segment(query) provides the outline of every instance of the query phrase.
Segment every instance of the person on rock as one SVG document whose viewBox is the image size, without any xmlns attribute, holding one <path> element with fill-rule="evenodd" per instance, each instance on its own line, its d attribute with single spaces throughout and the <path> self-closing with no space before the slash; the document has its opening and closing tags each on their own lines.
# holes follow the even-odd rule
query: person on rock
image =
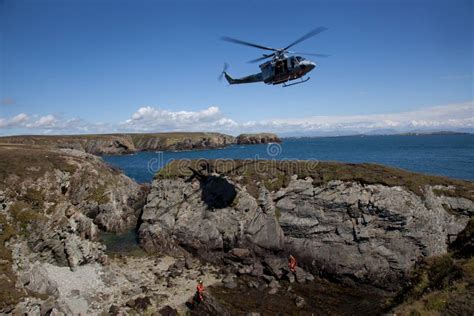
<svg viewBox="0 0 474 316">
<path fill-rule="evenodd" d="M 196 299 L 198 303 L 201 303 L 204 299 L 204 287 L 203 282 L 202 280 L 198 280 L 198 283 L 196 289 Z"/>
<path fill-rule="evenodd" d="M 297 264 L 297 262 L 296 258 L 292 255 L 290 254 L 288 261 L 288 266 L 291 272 L 295 273 Z"/>
</svg>

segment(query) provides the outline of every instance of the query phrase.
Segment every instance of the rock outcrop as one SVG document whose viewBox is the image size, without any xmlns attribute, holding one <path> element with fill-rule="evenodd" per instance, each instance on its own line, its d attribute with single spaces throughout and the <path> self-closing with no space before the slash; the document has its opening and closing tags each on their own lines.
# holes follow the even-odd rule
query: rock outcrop
<svg viewBox="0 0 474 316">
<path fill-rule="evenodd" d="M 129 178 L 104 163 L 101 158 L 72 149 L 50 149 L 40 146 L 8 145 L 0 145 L 0 227 L 2 231 L 0 242 L 0 262 L 2 273 L 2 288 L 0 292 L 0 301 L 7 306 L 22 297 L 34 292 L 40 295 L 54 295 L 54 286 L 45 279 L 39 263 L 67 267 L 73 271 L 82 265 L 98 262 L 102 264 L 107 263 L 107 257 L 104 253 L 105 247 L 98 240 L 99 229 L 114 232 L 120 232 L 136 226 L 148 189 L 139 185 Z"/>
<path fill-rule="evenodd" d="M 281 139 L 275 134 L 269 133 L 259 133 L 255 134 L 242 134 L 238 136 L 237 135 L 236 142 L 238 144 L 258 144 L 277 143 L 281 143 Z"/>
<path fill-rule="evenodd" d="M 314 274 L 330 276 L 348 282 L 361 282 L 388 289 L 399 288 L 410 269 L 422 258 L 446 253 L 448 245 L 465 226 L 474 211 L 474 185 L 468 182 L 417 174 L 377 165 L 299 162 L 243 161 L 209 162 L 207 169 L 212 173 L 192 175 L 187 167 L 199 170 L 197 163 L 180 161 L 171 164 L 156 176 L 143 213 L 140 229 L 140 242 L 147 251 L 175 251 L 182 248 L 206 258 L 223 258 L 231 248 L 248 248 L 260 258 L 276 254 L 284 259 L 290 252 L 297 257 L 301 266 Z M 222 192 L 222 186 L 236 191 L 235 198 L 228 200 L 229 192 Z M 210 185 L 218 181 L 220 186 Z"/>
<path fill-rule="evenodd" d="M 233 136 L 217 133 L 206 133 L 198 132 L 180 133 L 165 133 L 143 134 L 130 134 L 130 135 L 135 146 L 138 151 L 163 151 L 167 150 L 178 151 L 184 150 L 207 149 L 220 148 L 225 147 L 234 143 L 235 139 Z"/>
</svg>

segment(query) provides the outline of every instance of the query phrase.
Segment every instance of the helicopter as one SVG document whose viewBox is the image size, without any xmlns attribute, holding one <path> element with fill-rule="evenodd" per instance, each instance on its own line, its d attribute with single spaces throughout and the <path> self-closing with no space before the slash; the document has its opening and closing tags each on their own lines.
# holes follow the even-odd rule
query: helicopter
<svg viewBox="0 0 474 316">
<path fill-rule="evenodd" d="M 220 39 L 225 41 L 248 46 L 274 52 L 269 54 L 264 54 L 262 57 L 249 61 L 249 63 L 255 63 L 270 58 L 272 59 L 259 65 L 261 72 L 240 78 L 232 78 L 227 72 L 228 65 L 224 63 L 224 68 L 219 78 L 221 81 L 223 75 L 230 85 L 259 82 L 263 82 L 267 84 L 277 85 L 283 83 L 283 87 L 304 83 L 310 79 L 310 77 L 303 79 L 304 76 L 316 67 L 316 63 L 300 56 L 288 56 L 288 54 L 301 55 L 308 55 L 320 57 L 327 57 L 330 55 L 313 53 L 305 53 L 289 51 L 288 49 L 303 41 L 308 39 L 328 29 L 324 27 L 318 27 L 307 33 L 284 48 L 274 48 L 256 44 L 225 36 Z M 299 82 L 288 84 L 286 82 L 300 78 Z"/>
</svg>

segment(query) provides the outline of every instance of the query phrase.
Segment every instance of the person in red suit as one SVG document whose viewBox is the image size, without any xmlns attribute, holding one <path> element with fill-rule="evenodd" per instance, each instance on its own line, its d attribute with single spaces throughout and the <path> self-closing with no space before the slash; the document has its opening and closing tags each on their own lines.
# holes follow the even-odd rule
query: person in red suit
<svg viewBox="0 0 474 316">
<path fill-rule="evenodd" d="M 291 272 L 295 273 L 297 264 L 297 262 L 296 258 L 292 255 L 290 254 L 288 261 L 288 266 Z"/>
<path fill-rule="evenodd" d="M 202 280 L 198 280 L 198 283 L 196 289 L 196 296 L 197 300 L 199 303 L 203 301 L 204 299 L 203 292 L 204 294 L 204 287 L 203 282 Z"/>
</svg>

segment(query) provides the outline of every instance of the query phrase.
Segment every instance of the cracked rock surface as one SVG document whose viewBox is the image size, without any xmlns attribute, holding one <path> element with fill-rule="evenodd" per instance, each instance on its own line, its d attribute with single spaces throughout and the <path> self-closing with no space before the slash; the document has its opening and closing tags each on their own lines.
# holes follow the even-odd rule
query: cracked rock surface
<svg viewBox="0 0 474 316">
<path fill-rule="evenodd" d="M 350 282 L 362 282 L 388 289 L 397 289 L 404 277 L 420 258 L 444 254 L 452 237 L 457 235 L 466 225 L 474 210 L 473 199 L 439 194 L 450 188 L 426 184 L 420 193 L 402 185 L 365 184 L 355 180 L 331 180 L 321 184 L 309 175 L 303 178 L 297 174 L 286 174 L 286 183 L 272 190 L 267 179 L 260 179 L 262 171 L 255 178 L 245 179 L 252 170 L 226 175 L 216 172 L 203 175 L 199 179 L 186 176 L 170 168 L 154 179 L 142 217 L 143 222 L 140 227 L 140 241 L 144 248 L 150 251 L 167 251 L 180 248 L 209 257 L 221 257 L 231 248 L 248 248 L 259 256 L 291 253 L 297 257 L 301 265 L 314 274 L 326 275 Z M 237 193 L 233 201 L 219 208 L 210 207 L 211 203 L 201 197 L 210 195 L 220 199 L 219 194 L 212 195 L 205 183 L 218 176 L 236 188 Z"/>
</svg>

